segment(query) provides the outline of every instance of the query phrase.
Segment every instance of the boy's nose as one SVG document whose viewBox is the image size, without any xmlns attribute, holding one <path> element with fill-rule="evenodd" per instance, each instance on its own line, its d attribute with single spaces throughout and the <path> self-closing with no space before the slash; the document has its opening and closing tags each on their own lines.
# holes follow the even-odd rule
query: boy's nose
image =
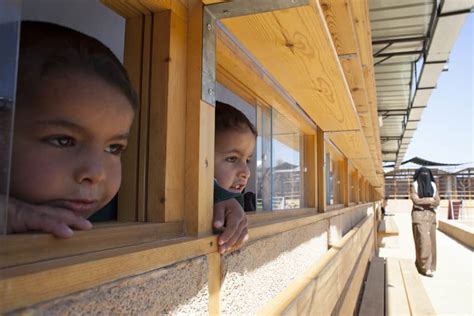
<svg viewBox="0 0 474 316">
<path fill-rule="evenodd" d="M 240 177 L 244 179 L 248 179 L 250 176 L 250 170 L 247 164 L 245 164 L 240 171 L 239 176 Z"/>
<path fill-rule="evenodd" d="M 106 179 L 106 173 L 104 163 L 100 155 L 89 155 L 83 159 L 77 168 L 75 174 L 75 178 L 76 182 L 81 184 L 83 183 L 96 184 Z"/>
</svg>

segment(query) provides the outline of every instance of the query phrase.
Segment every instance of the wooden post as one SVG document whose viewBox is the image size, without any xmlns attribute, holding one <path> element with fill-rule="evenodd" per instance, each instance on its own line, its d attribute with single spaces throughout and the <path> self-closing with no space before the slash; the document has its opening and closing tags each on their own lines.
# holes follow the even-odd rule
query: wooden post
<svg viewBox="0 0 474 316">
<path fill-rule="evenodd" d="M 118 207 L 118 220 L 127 221 L 144 221 L 144 206 L 140 203 L 144 201 L 143 196 L 143 188 L 138 185 L 146 179 L 146 174 L 144 166 L 146 163 L 146 147 L 143 142 L 147 139 L 142 139 L 142 135 L 146 135 L 148 111 L 148 95 L 146 91 L 149 73 L 145 70 L 149 69 L 149 55 L 150 51 L 146 48 L 151 40 L 149 36 L 150 27 L 149 20 L 144 16 L 137 16 L 139 17 L 128 18 L 126 22 L 125 37 L 124 65 L 128 73 L 133 86 L 137 92 L 140 102 L 140 106 L 136 113 L 130 133 L 128 148 L 122 156 L 122 168 L 123 170 L 121 187 L 119 192 Z"/>
<path fill-rule="evenodd" d="M 317 190 L 318 186 L 317 181 L 316 170 L 317 162 L 316 137 L 313 135 L 303 135 L 304 150 L 304 179 L 303 183 L 304 187 L 304 203 L 303 207 L 310 208 L 316 208 L 317 204 L 317 197 L 318 193 Z"/>
<path fill-rule="evenodd" d="M 147 193 L 147 221 L 160 222 L 178 221 L 183 220 L 184 206 L 184 184 L 185 137 L 186 103 L 186 34 L 187 30 L 186 21 L 171 10 L 167 10 L 153 14 L 152 51 L 153 60 L 151 66 L 150 98 L 148 156 L 149 162 L 148 166 Z"/>
<path fill-rule="evenodd" d="M 324 133 L 318 126 L 316 137 L 317 151 L 316 155 L 317 155 L 317 184 L 318 197 L 317 195 L 318 201 L 318 212 L 326 212 L 326 182 L 325 163 L 331 163 L 329 162 L 325 162 L 325 148 Z"/>
<path fill-rule="evenodd" d="M 345 156 L 342 162 L 342 169 L 341 167 L 342 175 L 341 179 L 342 193 L 342 201 L 344 205 L 344 207 L 348 207 L 350 202 L 349 199 L 349 190 L 351 189 L 349 186 L 349 176 L 350 178 L 349 169 L 349 162 L 348 160 Z"/>
<path fill-rule="evenodd" d="M 355 169 L 354 170 L 354 180 L 353 178 L 352 183 L 354 186 L 354 202 L 355 204 L 359 204 L 360 200 L 359 187 L 360 189 L 359 182 L 359 170 Z"/>
<path fill-rule="evenodd" d="M 185 174 L 185 198 L 184 202 L 185 210 L 185 230 L 187 235 L 196 236 L 211 234 L 212 230 L 213 204 L 214 149 L 215 107 L 201 100 L 201 93 L 202 43 L 202 30 L 203 6 L 201 0 L 189 0 L 188 5 L 187 49 L 187 86 L 186 121 Z"/>
</svg>

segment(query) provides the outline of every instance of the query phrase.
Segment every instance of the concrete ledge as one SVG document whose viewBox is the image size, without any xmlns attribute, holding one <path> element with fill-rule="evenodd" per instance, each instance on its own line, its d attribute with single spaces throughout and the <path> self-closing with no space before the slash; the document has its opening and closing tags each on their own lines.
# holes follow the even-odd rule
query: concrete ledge
<svg viewBox="0 0 474 316">
<path fill-rule="evenodd" d="M 445 233 L 456 240 L 473 249 L 474 247 L 474 230 L 467 226 L 452 220 L 438 220 L 438 230 L 439 230 Z"/>
</svg>

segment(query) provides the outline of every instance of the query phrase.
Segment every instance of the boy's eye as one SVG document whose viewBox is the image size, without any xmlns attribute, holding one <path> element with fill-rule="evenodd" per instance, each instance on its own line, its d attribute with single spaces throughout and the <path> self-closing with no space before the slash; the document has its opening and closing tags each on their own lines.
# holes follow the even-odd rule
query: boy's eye
<svg viewBox="0 0 474 316">
<path fill-rule="evenodd" d="M 251 160 L 251 158 L 247 158 L 249 159 L 246 159 L 246 163 L 249 164 L 250 164 Z"/>
<path fill-rule="evenodd" d="M 236 157 L 228 157 L 225 159 L 228 163 L 229 162 L 233 163 L 237 161 L 238 158 Z"/>
<path fill-rule="evenodd" d="M 120 144 L 111 144 L 113 145 L 109 145 L 105 150 L 107 152 L 114 155 L 120 155 L 124 152 L 125 148 L 125 146 Z"/>
<path fill-rule="evenodd" d="M 57 137 L 52 137 L 47 139 L 46 141 L 50 144 L 56 147 L 71 147 L 75 145 L 76 144 L 75 140 L 71 137 L 67 136 L 55 136 Z"/>
</svg>

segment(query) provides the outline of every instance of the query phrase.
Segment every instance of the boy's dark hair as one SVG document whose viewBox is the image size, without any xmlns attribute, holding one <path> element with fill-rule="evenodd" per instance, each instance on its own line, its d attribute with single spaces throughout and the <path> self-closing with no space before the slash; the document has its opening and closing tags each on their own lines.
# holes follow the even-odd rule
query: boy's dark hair
<svg viewBox="0 0 474 316">
<path fill-rule="evenodd" d="M 220 101 L 216 101 L 215 120 L 215 127 L 216 135 L 221 132 L 225 132 L 231 130 L 242 132 L 248 129 L 256 138 L 258 134 L 256 129 L 254 126 L 243 113 L 230 105 Z"/>
<path fill-rule="evenodd" d="M 126 96 L 134 109 L 138 108 L 138 98 L 131 84 L 125 69 L 109 48 L 94 38 L 69 28 L 47 22 L 29 21 L 22 21 L 21 25 L 19 63 L 18 70 L 18 99 L 27 99 L 34 90 L 35 84 L 44 76 L 54 72 L 61 73 L 67 71 L 75 70 L 93 74 L 98 76 L 106 82 L 116 88 Z"/>
</svg>

